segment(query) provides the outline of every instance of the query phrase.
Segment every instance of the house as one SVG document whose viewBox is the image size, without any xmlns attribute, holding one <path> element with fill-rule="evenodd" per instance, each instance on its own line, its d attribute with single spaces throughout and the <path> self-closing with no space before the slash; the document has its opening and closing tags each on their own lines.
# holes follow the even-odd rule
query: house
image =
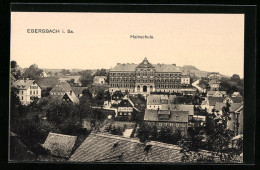
<svg viewBox="0 0 260 170">
<path fill-rule="evenodd" d="M 44 70 L 40 75 L 40 77 L 49 77 L 49 76 Z"/>
<path fill-rule="evenodd" d="M 188 122 L 189 112 L 187 111 L 168 110 L 150 110 L 146 109 L 145 111 L 144 120 L 148 125 L 156 126 L 159 130 L 160 129 L 163 127 L 168 127 L 174 130 L 174 131 L 179 130 L 181 130 L 183 136 L 187 134 Z"/>
<path fill-rule="evenodd" d="M 226 91 L 207 91 L 207 97 L 211 96 L 214 97 L 226 97 L 227 95 Z"/>
<path fill-rule="evenodd" d="M 119 104 L 124 96 L 122 92 L 120 91 L 115 91 L 112 95 L 111 104 Z"/>
<path fill-rule="evenodd" d="M 237 134 L 239 134 L 243 133 L 243 103 L 232 103 L 229 109 L 230 109 L 229 113 L 230 113 L 229 117 L 231 118 L 227 123 L 227 128 L 233 131 Z"/>
<path fill-rule="evenodd" d="M 18 81 L 14 82 L 13 87 L 17 88 L 18 90 L 18 96 L 20 100 L 23 105 L 27 105 L 31 103 L 34 99 L 35 98 L 41 98 L 41 87 L 33 80 L 16 80 Z"/>
<path fill-rule="evenodd" d="M 209 74 L 208 74 L 207 78 L 209 78 L 209 80 L 219 80 L 220 78 L 220 74 L 217 72 L 213 72 Z"/>
<path fill-rule="evenodd" d="M 243 101 L 243 97 L 238 97 L 240 96 L 236 97 L 229 97 L 227 96 L 223 102 L 224 103 L 228 102 L 231 103 L 242 103 Z"/>
<path fill-rule="evenodd" d="M 60 157 L 69 158 L 71 155 L 72 150 L 75 144 L 77 137 L 78 136 L 64 135 L 65 134 L 52 133 L 50 132 L 47 137 L 43 145 L 42 146 L 46 149 L 50 150 L 51 155 L 54 155 Z"/>
<path fill-rule="evenodd" d="M 58 96 L 61 95 L 63 96 L 66 92 L 70 92 L 72 89 L 70 85 L 65 81 L 59 81 L 53 88 L 50 92 L 50 95 Z"/>
<path fill-rule="evenodd" d="M 233 97 L 242 97 L 240 93 L 239 92 L 235 92 L 230 96 Z"/>
<path fill-rule="evenodd" d="M 133 102 L 132 102 L 130 98 L 127 97 L 127 95 L 125 96 L 124 97 L 118 105 L 118 109 L 116 117 L 123 117 L 127 120 L 131 120 L 131 118 L 133 114 L 134 110 L 138 112 L 140 112 L 135 106 Z"/>
<path fill-rule="evenodd" d="M 61 100 L 73 103 L 74 104 L 80 103 L 79 102 L 79 100 L 72 90 L 69 92 L 65 92 L 65 94 L 61 95 L 52 95 L 51 98 L 58 100 L 62 101 Z"/>
<path fill-rule="evenodd" d="M 77 86 L 81 86 L 82 85 L 80 81 L 80 77 L 82 76 L 78 75 L 72 75 L 74 76 L 70 75 L 67 75 L 64 77 L 59 78 L 59 81 L 70 81 L 74 80 L 74 85 Z"/>
<path fill-rule="evenodd" d="M 72 87 L 72 90 L 79 99 L 83 94 L 82 93 L 82 92 L 87 89 L 89 88 L 87 87 Z"/>
<path fill-rule="evenodd" d="M 40 78 L 36 80 L 35 80 L 38 85 L 43 89 L 41 90 L 45 89 L 50 88 L 52 89 L 55 85 L 59 83 L 58 78 L 56 77 L 43 77 L 45 78 Z"/>
<path fill-rule="evenodd" d="M 205 102 L 202 103 L 202 106 L 204 107 L 201 107 L 206 109 L 208 113 L 212 113 L 212 108 L 213 110 L 217 102 L 219 102 L 223 103 L 223 102 L 225 99 L 225 97 L 214 97 L 210 96 L 205 99 Z"/>
<path fill-rule="evenodd" d="M 98 133 L 92 132 L 83 142 L 69 159 L 69 162 L 163 162 L 180 163 L 183 155 L 180 151 L 182 149 L 178 146 L 164 143 L 153 141 L 148 141 L 143 143 L 136 139 L 120 136 L 103 133 Z"/>
<path fill-rule="evenodd" d="M 107 77 L 105 76 L 94 76 L 93 83 L 93 85 L 98 85 L 96 84 L 101 85 L 106 84 L 106 81 Z"/>
<path fill-rule="evenodd" d="M 214 80 L 210 80 L 208 83 L 210 87 L 210 90 L 213 91 L 218 91 L 220 87 L 220 81 L 218 80 L 212 79 Z"/>
</svg>

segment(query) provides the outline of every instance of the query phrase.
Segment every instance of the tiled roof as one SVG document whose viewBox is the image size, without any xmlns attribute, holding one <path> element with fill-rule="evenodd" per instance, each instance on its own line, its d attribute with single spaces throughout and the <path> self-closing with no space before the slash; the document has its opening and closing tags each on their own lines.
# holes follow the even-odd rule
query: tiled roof
<svg viewBox="0 0 260 170">
<path fill-rule="evenodd" d="M 118 105 L 118 107 L 133 107 L 131 104 L 128 100 L 129 99 L 123 99 Z"/>
<path fill-rule="evenodd" d="M 51 154 L 57 156 L 62 157 L 69 158 L 71 154 L 71 152 L 73 148 L 77 138 L 76 136 L 65 135 L 61 134 L 53 133 L 50 132 L 44 144 L 43 143 L 43 147 L 49 150 L 50 150 Z"/>
<path fill-rule="evenodd" d="M 235 92 L 230 96 L 235 97 L 242 97 L 239 92 Z"/>
<path fill-rule="evenodd" d="M 13 86 L 17 88 L 18 89 L 28 89 L 29 88 L 31 84 L 34 84 L 32 83 L 36 81 L 33 80 L 16 80 L 18 81 L 14 82 Z"/>
<path fill-rule="evenodd" d="M 188 122 L 188 120 L 189 112 L 187 111 L 172 111 L 171 109 L 170 114 L 170 116 L 168 120 L 159 120 L 158 115 L 158 114 L 157 110 L 150 110 L 146 109 L 145 111 L 144 120 L 147 121 L 157 121 L 174 122 Z M 162 112 L 161 110 L 158 112 Z"/>
<path fill-rule="evenodd" d="M 225 103 L 221 102 L 216 102 L 215 106 L 215 110 L 221 111 L 223 107 L 227 106 L 226 105 Z"/>
<path fill-rule="evenodd" d="M 242 105 L 243 107 L 243 103 L 231 103 L 231 105 L 229 109 L 230 109 L 230 112 L 236 112 Z"/>
<path fill-rule="evenodd" d="M 71 87 L 66 81 L 61 81 L 59 82 L 58 82 L 50 92 L 51 93 L 66 92 L 68 92 L 73 89 Z"/>
<path fill-rule="evenodd" d="M 224 102 L 222 101 L 226 98 L 224 97 L 215 97 L 209 96 L 208 99 L 210 107 L 211 106 L 215 106 L 216 102 Z"/>
<path fill-rule="evenodd" d="M 72 90 L 75 94 L 76 95 L 82 94 L 83 90 L 88 89 L 88 87 L 72 87 Z"/>
<path fill-rule="evenodd" d="M 147 105 L 157 105 L 161 104 L 161 96 L 159 95 L 149 95 L 147 98 Z"/>
<path fill-rule="evenodd" d="M 136 67 L 139 65 L 135 64 L 128 64 L 130 63 L 124 64 L 118 63 L 115 67 L 110 70 L 111 71 L 135 71 Z"/>
<path fill-rule="evenodd" d="M 242 103 L 243 101 L 243 97 L 231 97 L 231 99 L 233 102 L 234 103 Z"/>
<path fill-rule="evenodd" d="M 45 88 L 49 87 L 53 88 L 59 81 L 58 82 L 58 78 L 54 77 L 43 77 L 45 78 L 41 78 L 36 80 L 37 84 L 39 84 L 40 87 Z"/>
<path fill-rule="evenodd" d="M 207 95 L 212 96 L 218 92 L 222 94 L 222 95 L 226 95 L 226 91 L 207 91 Z"/>
<path fill-rule="evenodd" d="M 127 138 L 115 135 L 108 134 L 96 133 L 92 132 L 70 158 L 69 161 L 74 162 L 176 162 L 174 163 L 181 162 L 182 153 L 181 155 L 180 151 L 180 147 L 173 145 L 153 141 L 145 143 L 141 143 L 138 139 Z"/>
<path fill-rule="evenodd" d="M 72 103 L 79 103 L 79 100 L 76 95 L 72 92 L 73 93 L 68 92 L 67 91 L 65 95 L 67 95 L 70 99 Z"/>
<path fill-rule="evenodd" d="M 188 111 L 189 113 L 189 115 L 194 115 L 194 105 L 190 105 L 180 104 L 171 104 L 170 107 L 171 110 Z"/>
<path fill-rule="evenodd" d="M 176 65 L 170 64 L 153 64 L 153 65 L 155 68 L 156 72 L 181 72 L 180 69 L 175 66 Z"/>
</svg>

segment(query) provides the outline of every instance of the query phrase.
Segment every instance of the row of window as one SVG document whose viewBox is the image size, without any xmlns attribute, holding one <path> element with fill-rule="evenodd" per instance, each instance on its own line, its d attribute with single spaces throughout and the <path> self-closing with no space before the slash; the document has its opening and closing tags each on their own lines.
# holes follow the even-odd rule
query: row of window
<svg viewBox="0 0 260 170">
<path fill-rule="evenodd" d="M 155 122 L 149 122 L 149 125 L 156 125 L 156 124 L 160 127 L 177 127 L 177 128 L 181 127 L 185 128 L 186 126 L 187 125 L 182 123 L 178 123 L 164 122 L 157 122 L 159 123 Z"/>
<path fill-rule="evenodd" d="M 117 88 L 122 87 L 126 87 L 133 88 L 136 86 L 133 84 L 111 84 L 111 87 L 119 87 Z"/>
<path fill-rule="evenodd" d="M 125 116 L 129 115 L 130 117 L 131 113 L 132 112 L 123 112 L 125 113 L 119 112 L 119 115 L 122 116 L 124 115 Z"/>
<path fill-rule="evenodd" d="M 30 86 L 30 89 L 38 89 L 38 86 Z"/>
<path fill-rule="evenodd" d="M 64 95 L 66 93 L 50 93 L 53 95 Z"/>
<path fill-rule="evenodd" d="M 30 90 L 30 95 L 38 95 L 38 90 Z"/>
<path fill-rule="evenodd" d="M 156 84 L 155 87 L 158 88 L 179 88 L 179 85 L 175 84 Z"/>
<path fill-rule="evenodd" d="M 137 75 L 138 76 L 152 76 L 167 77 L 181 77 L 181 74 L 176 74 L 162 73 L 158 73 L 142 71 L 139 72 L 138 70 L 136 73 L 110 73 L 110 76 L 131 76 L 133 77 Z"/>
</svg>

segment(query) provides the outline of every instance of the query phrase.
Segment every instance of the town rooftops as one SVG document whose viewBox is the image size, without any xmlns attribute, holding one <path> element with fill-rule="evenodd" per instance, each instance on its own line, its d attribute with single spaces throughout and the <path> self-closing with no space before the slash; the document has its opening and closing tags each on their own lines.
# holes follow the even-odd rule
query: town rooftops
<svg viewBox="0 0 260 170">
<path fill-rule="evenodd" d="M 158 115 L 166 113 L 165 112 L 165 110 L 152 110 L 146 109 L 145 111 L 144 120 L 147 121 L 158 121 L 175 122 L 188 122 L 188 120 L 189 112 L 187 111 L 175 111 L 171 110 L 170 112 L 170 116 L 169 119 L 165 120 L 160 120 L 158 116 Z M 167 114 L 169 111 L 168 109 Z"/>
<path fill-rule="evenodd" d="M 68 161 L 75 162 L 173 162 L 177 163 L 181 161 L 182 154 L 180 152 L 181 148 L 177 146 L 153 141 L 142 143 L 139 140 L 131 138 L 128 138 L 120 136 L 102 133 L 98 133 L 92 132 L 79 147 L 71 157 Z"/>
<path fill-rule="evenodd" d="M 48 136 L 43 145 L 43 147 L 49 150 L 50 150 L 51 154 L 56 156 L 68 158 L 71 156 L 71 152 L 73 148 L 77 138 L 76 136 L 65 135 L 63 134 L 52 133 L 50 132 Z"/>
<path fill-rule="evenodd" d="M 18 81 L 14 82 L 13 87 L 16 87 L 18 89 L 22 89 L 26 90 L 27 89 L 34 83 L 36 82 L 33 80 L 16 80 Z"/>
<path fill-rule="evenodd" d="M 147 98 L 147 105 L 160 105 L 161 103 L 161 96 L 159 95 L 148 95 Z"/>
<path fill-rule="evenodd" d="M 171 104 L 170 106 L 170 110 L 186 111 L 190 112 L 189 113 L 189 115 L 194 115 L 194 105 L 190 105 L 180 104 Z"/>
<path fill-rule="evenodd" d="M 222 95 L 226 95 L 227 94 L 226 91 L 207 91 L 207 95 L 209 96 L 213 96 L 217 93 L 221 93 Z"/>
<path fill-rule="evenodd" d="M 239 92 L 235 92 L 230 96 L 233 97 L 242 97 L 240 93 Z"/>
</svg>

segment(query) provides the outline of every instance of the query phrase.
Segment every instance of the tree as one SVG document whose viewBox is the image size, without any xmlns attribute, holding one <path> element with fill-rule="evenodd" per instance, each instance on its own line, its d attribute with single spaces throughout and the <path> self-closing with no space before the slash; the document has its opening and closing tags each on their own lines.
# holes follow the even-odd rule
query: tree
<svg viewBox="0 0 260 170">
<path fill-rule="evenodd" d="M 233 74 L 230 79 L 231 81 L 235 81 L 236 82 L 240 81 L 240 76 L 236 74 Z"/>
<path fill-rule="evenodd" d="M 146 142 L 144 141 L 149 140 L 150 134 L 149 134 L 151 131 L 151 127 L 145 123 L 142 123 L 138 130 L 137 131 L 137 136 L 140 140 L 142 142 Z"/>
<path fill-rule="evenodd" d="M 80 72 L 80 74 L 81 76 L 79 80 L 81 82 L 82 86 L 87 87 L 85 86 L 90 86 L 93 82 L 93 80 L 92 71 L 88 70 L 87 70 Z"/>
<path fill-rule="evenodd" d="M 36 79 L 40 77 L 40 75 L 43 71 L 41 68 L 40 70 L 36 64 L 31 65 L 28 69 L 27 68 L 23 75 L 24 78 L 27 78 L 35 80 Z"/>
<path fill-rule="evenodd" d="M 71 74 L 70 70 L 66 69 L 63 69 L 59 72 L 62 73 L 63 75 L 70 74 Z"/>
<path fill-rule="evenodd" d="M 107 72 L 106 69 L 102 68 L 103 69 L 98 69 L 94 75 L 95 76 L 107 76 Z"/>
<path fill-rule="evenodd" d="M 82 95 L 86 97 L 90 100 L 92 99 L 92 94 L 89 89 L 85 89 L 82 91 Z"/>
</svg>

